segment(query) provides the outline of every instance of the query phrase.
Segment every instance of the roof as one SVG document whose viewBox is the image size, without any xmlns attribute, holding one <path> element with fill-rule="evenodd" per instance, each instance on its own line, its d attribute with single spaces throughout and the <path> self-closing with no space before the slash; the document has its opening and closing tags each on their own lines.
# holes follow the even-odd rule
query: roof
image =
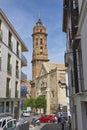
<svg viewBox="0 0 87 130">
<path fill-rule="evenodd" d="M 28 51 L 28 49 L 23 41 L 14 28 L 4 13 L 0 7 L 0 14 L 5 21 L 9 27 L 14 33 L 21 44 L 22 46 L 22 51 Z"/>
<path fill-rule="evenodd" d="M 63 64 L 54 63 L 48 62 L 44 62 L 43 64 L 45 67 L 48 73 L 49 72 L 52 70 L 57 68 L 59 70 L 65 70 L 65 65 Z"/>
</svg>

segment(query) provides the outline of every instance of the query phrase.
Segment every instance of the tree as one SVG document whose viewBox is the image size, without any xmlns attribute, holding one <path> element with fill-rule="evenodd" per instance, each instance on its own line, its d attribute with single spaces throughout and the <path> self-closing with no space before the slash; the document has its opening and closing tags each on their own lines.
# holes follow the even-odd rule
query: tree
<svg viewBox="0 0 87 130">
<path fill-rule="evenodd" d="M 27 97 L 23 102 L 23 107 L 25 107 L 25 108 L 29 106 L 29 99 Z"/>
<path fill-rule="evenodd" d="M 35 98 L 26 98 L 23 103 L 24 108 L 25 107 L 29 107 L 34 108 L 35 106 Z"/>
<path fill-rule="evenodd" d="M 29 106 L 32 108 L 36 107 L 35 106 L 35 98 L 32 98 L 32 96 L 29 100 Z"/>
<path fill-rule="evenodd" d="M 44 95 L 40 95 L 40 96 L 36 98 L 35 103 L 35 107 L 40 109 L 43 108 L 45 113 L 46 105 L 46 100 Z"/>
</svg>

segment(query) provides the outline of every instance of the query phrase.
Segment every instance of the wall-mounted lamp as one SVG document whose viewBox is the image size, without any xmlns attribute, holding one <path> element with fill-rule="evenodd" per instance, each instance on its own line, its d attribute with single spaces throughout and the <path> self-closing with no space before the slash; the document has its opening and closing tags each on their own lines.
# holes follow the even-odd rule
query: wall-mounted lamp
<svg viewBox="0 0 87 130">
<path fill-rule="evenodd" d="M 60 88 L 66 88 L 66 83 L 62 83 L 59 79 L 58 84 Z"/>
<path fill-rule="evenodd" d="M 64 87 L 66 90 L 66 96 L 69 97 L 69 87 L 65 84 L 67 83 L 62 83 L 59 79 L 58 83 L 59 87 L 63 89 Z"/>
</svg>

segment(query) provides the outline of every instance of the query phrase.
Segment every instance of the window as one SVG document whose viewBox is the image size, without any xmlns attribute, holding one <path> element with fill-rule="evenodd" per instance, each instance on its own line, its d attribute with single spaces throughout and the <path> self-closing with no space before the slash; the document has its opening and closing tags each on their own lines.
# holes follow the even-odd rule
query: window
<svg viewBox="0 0 87 130">
<path fill-rule="evenodd" d="M 10 78 L 7 78 L 6 91 L 6 97 L 10 97 Z"/>
<path fill-rule="evenodd" d="M 41 49 L 43 49 L 42 45 L 40 48 Z"/>
<path fill-rule="evenodd" d="M 42 37 L 41 39 L 40 37 L 40 45 L 42 45 L 43 41 Z"/>
<path fill-rule="evenodd" d="M 78 69 L 78 75 L 79 89 L 82 91 L 84 91 L 84 83 L 83 70 L 82 57 L 81 43 L 80 43 L 78 49 L 77 54 L 78 62 L 77 63 L 78 67 L 77 65 Z"/>
<path fill-rule="evenodd" d="M 40 32 L 42 32 L 42 29 L 40 29 Z"/>
<path fill-rule="evenodd" d="M 7 70 L 8 74 L 12 75 L 10 74 L 12 74 L 12 69 L 11 60 L 11 56 L 12 55 L 8 54 L 8 59 Z"/>
<path fill-rule="evenodd" d="M 1 69 L 1 44 L 0 46 L 0 71 Z"/>
<path fill-rule="evenodd" d="M 4 113 L 4 102 L 0 102 L 0 113 Z"/>
<path fill-rule="evenodd" d="M 16 80 L 15 87 L 15 97 L 18 97 L 18 89 L 17 91 L 18 86 L 18 82 Z"/>
<path fill-rule="evenodd" d="M 1 26 L 2 22 L 0 18 L 0 29 L 1 31 Z"/>
<path fill-rule="evenodd" d="M 38 45 L 38 38 L 36 38 L 36 45 Z"/>
<path fill-rule="evenodd" d="M 19 78 L 19 63 L 20 62 L 16 61 L 16 78 Z"/>
<path fill-rule="evenodd" d="M 12 36 L 11 32 L 9 32 L 8 41 L 8 45 L 11 50 L 12 50 Z"/>
<path fill-rule="evenodd" d="M 0 40 L 2 40 L 2 32 L 1 27 L 2 21 L 0 19 Z"/>
<path fill-rule="evenodd" d="M 17 42 L 17 47 L 16 52 L 19 57 L 19 42 Z"/>
<path fill-rule="evenodd" d="M 73 7 L 74 9 L 78 7 L 78 0 L 73 0 Z"/>
</svg>

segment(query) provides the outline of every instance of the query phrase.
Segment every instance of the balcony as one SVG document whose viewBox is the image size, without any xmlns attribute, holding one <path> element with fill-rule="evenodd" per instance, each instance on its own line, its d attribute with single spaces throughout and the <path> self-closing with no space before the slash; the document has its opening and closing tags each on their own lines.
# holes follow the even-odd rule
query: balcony
<svg viewBox="0 0 87 130">
<path fill-rule="evenodd" d="M 25 73 L 21 72 L 21 80 L 27 80 L 27 75 Z"/>
<path fill-rule="evenodd" d="M 72 27 L 73 25 L 72 32 L 73 32 L 72 35 L 73 38 L 76 36 L 78 28 L 78 21 L 79 17 L 78 4 L 77 6 L 74 10 L 73 8 L 72 15 Z"/>
<path fill-rule="evenodd" d="M 75 49 L 77 49 L 81 40 L 81 36 L 79 35 L 80 36 L 75 36 L 73 40 L 72 45 Z"/>
<path fill-rule="evenodd" d="M 22 60 L 21 58 L 22 64 L 22 66 L 27 66 L 27 60 L 23 54 L 21 56 Z"/>
<path fill-rule="evenodd" d="M 1 29 L 0 32 L 0 39 L 2 42 L 3 33 Z"/>
<path fill-rule="evenodd" d="M 64 56 L 65 62 L 65 66 L 68 67 L 69 63 L 69 61 L 73 61 L 73 54 L 72 56 L 73 52 L 71 49 L 66 51 Z"/>
<path fill-rule="evenodd" d="M 12 65 L 10 64 L 8 64 L 7 68 L 7 72 L 10 76 L 12 73 Z"/>
</svg>

